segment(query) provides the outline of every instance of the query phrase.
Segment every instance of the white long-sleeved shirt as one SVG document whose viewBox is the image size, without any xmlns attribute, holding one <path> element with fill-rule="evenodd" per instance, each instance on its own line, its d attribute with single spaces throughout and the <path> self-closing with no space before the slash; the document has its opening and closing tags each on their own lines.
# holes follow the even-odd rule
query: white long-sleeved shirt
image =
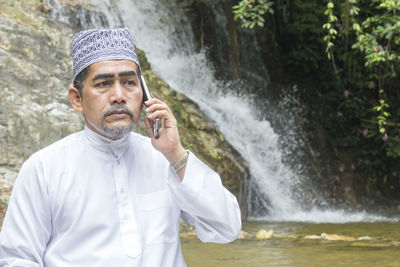
<svg viewBox="0 0 400 267">
<path fill-rule="evenodd" d="M 152 147 L 150 139 L 137 134 L 131 133 L 116 141 L 112 141 L 99 135 L 85 127 L 84 131 L 70 135 L 51 145 L 33 154 L 23 165 L 15 182 L 0 235 L 0 266 L 36 266 L 59 267 L 67 266 L 122 267 L 179 267 L 186 266 L 182 255 L 179 234 L 179 220 L 181 216 L 195 227 L 197 235 L 203 242 L 227 243 L 234 240 L 240 232 L 241 225 L 240 212 L 236 199 L 229 191 L 224 188 L 218 175 L 190 153 L 183 182 L 174 172 L 163 155 Z"/>
</svg>

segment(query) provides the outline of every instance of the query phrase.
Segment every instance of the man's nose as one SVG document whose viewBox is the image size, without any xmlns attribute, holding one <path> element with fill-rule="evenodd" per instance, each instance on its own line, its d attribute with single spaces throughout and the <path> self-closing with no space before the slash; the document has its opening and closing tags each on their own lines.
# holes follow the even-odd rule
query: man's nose
<svg viewBox="0 0 400 267">
<path fill-rule="evenodd" d="M 115 103 L 126 103 L 126 98 L 124 89 L 118 81 L 116 82 L 115 82 L 112 88 L 111 93 L 110 101 L 112 104 Z"/>
</svg>

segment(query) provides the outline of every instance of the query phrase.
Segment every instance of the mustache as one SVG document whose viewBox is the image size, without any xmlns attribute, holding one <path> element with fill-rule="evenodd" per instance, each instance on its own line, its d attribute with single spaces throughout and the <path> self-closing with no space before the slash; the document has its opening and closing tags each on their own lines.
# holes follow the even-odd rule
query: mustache
<svg viewBox="0 0 400 267">
<path fill-rule="evenodd" d="M 103 112 L 103 118 L 104 118 L 110 115 L 118 113 L 124 113 L 128 114 L 133 120 L 134 115 L 132 110 L 125 105 L 121 103 L 120 103 L 112 105 L 110 108 L 109 108 Z"/>
</svg>

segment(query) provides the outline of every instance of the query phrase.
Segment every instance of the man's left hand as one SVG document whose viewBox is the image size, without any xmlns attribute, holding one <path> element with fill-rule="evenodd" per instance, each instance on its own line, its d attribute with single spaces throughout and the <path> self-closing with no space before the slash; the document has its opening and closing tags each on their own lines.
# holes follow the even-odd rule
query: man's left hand
<svg viewBox="0 0 400 267">
<path fill-rule="evenodd" d="M 145 124 L 148 131 L 151 137 L 152 144 L 154 148 L 161 152 L 172 165 L 184 157 L 188 153 L 181 144 L 178 130 L 177 126 L 177 122 L 171 110 L 168 105 L 161 101 L 155 98 L 153 98 L 145 102 L 145 104 L 148 108 L 145 109 L 148 119 L 145 119 Z M 153 120 L 157 118 L 162 121 L 162 126 L 159 130 L 158 135 L 158 139 L 154 137 L 152 128 L 149 119 Z"/>
</svg>

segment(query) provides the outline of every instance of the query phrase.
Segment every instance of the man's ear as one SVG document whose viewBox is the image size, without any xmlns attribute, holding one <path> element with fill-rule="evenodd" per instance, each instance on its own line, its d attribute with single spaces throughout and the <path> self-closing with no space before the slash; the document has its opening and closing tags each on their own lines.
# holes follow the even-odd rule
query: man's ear
<svg viewBox="0 0 400 267">
<path fill-rule="evenodd" d="M 83 111 L 82 104 L 82 99 L 80 94 L 77 88 L 73 87 L 70 87 L 68 91 L 68 97 L 72 107 L 73 107 L 74 110 L 80 113 L 84 112 Z"/>
</svg>

